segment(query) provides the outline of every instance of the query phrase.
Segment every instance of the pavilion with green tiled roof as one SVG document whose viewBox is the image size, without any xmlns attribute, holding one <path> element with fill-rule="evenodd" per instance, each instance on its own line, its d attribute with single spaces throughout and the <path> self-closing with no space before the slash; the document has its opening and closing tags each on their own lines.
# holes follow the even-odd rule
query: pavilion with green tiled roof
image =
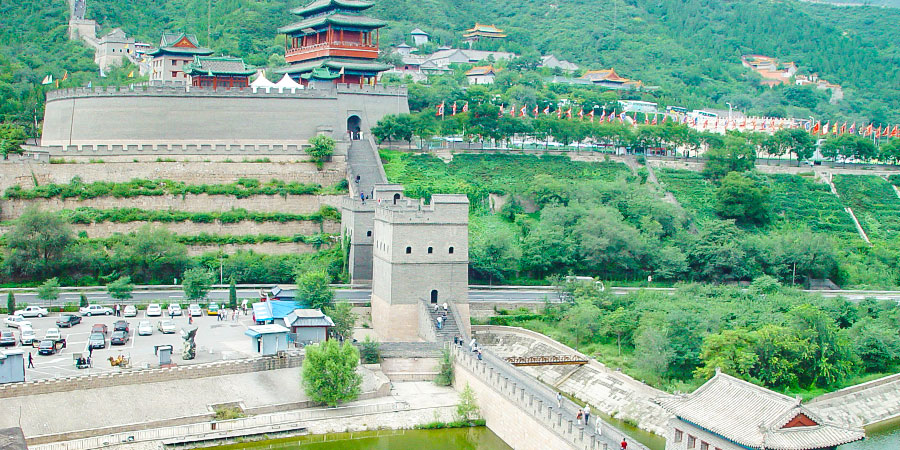
<svg viewBox="0 0 900 450">
<path fill-rule="evenodd" d="M 158 47 L 150 50 L 147 55 L 152 56 L 150 79 L 151 83 L 160 82 L 166 83 L 173 82 L 188 84 L 190 80 L 190 76 L 184 70 L 186 66 L 193 62 L 195 57 L 212 55 L 213 50 L 201 46 L 195 35 L 182 33 L 164 32 L 162 36 Z"/>
<path fill-rule="evenodd" d="M 200 46 L 196 36 L 190 34 L 165 32 L 162 35 L 159 47 L 150 50 L 146 54 L 154 57 L 168 54 L 183 55 L 199 55 L 206 56 L 212 54 L 213 50 L 206 48 Z"/>
<path fill-rule="evenodd" d="M 290 12 L 301 17 L 299 21 L 279 28 L 278 32 L 285 35 L 285 59 L 289 66 L 278 70 L 305 84 L 311 79 L 322 81 L 329 78 L 333 72 L 339 75 L 333 79 L 335 83 L 364 84 L 375 84 L 378 73 L 390 69 L 389 65 L 377 62 L 379 38 L 379 29 L 387 25 L 385 21 L 366 16 L 361 13 L 373 6 L 374 2 L 359 0 L 315 0 L 303 6 L 296 8 Z M 322 76 L 310 76 L 313 71 Z"/>
<path fill-rule="evenodd" d="M 197 87 L 203 87 L 215 89 L 220 88 L 243 88 L 249 86 L 249 77 L 255 73 L 256 69 L 246 64 L 241 58 L 229 57 L 211 57 L 197 56 L 192 63 L 185 65 L 184 70 L 191 78 L 191 85 Z"/>
</svg>

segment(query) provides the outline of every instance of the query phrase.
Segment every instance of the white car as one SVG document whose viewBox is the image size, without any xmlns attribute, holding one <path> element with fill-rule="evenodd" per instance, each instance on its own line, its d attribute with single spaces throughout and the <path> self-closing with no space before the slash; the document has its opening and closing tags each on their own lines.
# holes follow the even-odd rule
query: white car
<svg viewBox="0 0 900 450">
<path fill-rule="evenodd" d="M 110 308 L 99 305 L 90 305 L 79 309 L 79 313 L 84 316 L 101 315 L 112 315 L 114 311 Z"/>
<path fill-rule="evenodd" d="M 181 306 L 178 304 L 170 304 L 168 307 L 167 311 L 170 317 L 175 316 L 180 316 L 183 314 Z"/>
<path fill-rule="evenodd" d="M 4 319 L 4 323 L 9 327 L 17 328 L 21 328 L 22 326 L 31 327 L 31 322 L 26 320 L 22 316 L 12 315 Z"/>
<path fill-rule="evenodd" d="M 162 315 L 162 310 L 159 304 L 153 303 L 148 305 L 146 312 L 146 316 L 151 317 L 157 317 Z"/>
<path fill-rule="evenodd" d="M 61 339 L 61 334 L 59 329 L 57 328 L 50 328 L 46 330 L 44 339 L 52 340 L 57 341 Z"/>
<path fill-rule="evenodd" d="M 147 320 L 143 320 L 145 321 L 140 321 L 137 327 L 137 334 L 140 336 L 153 335 L 153 328 L 151 322 Z"/>
<path fill-rule="evenodd" d="M 20 330 L 20 340 L 22 345 L 32 345 L 33 341 L 36 339 L 36 335 L 34 331 L 31 327 L 26 326 L 22 326 L 19 330 Z"/>
<path fill-rule="evenodd" d="M 44 308 L 36 306 L 29 306 L 22 310 L 15 311 L 14 315 L 25 317 L 43 317 L 49 315 L 49 311 Z"/>
<path fill-rule="evenodd" d="M 170 334 L 175 333 L 176 329 L 175 323 L 171 320 L 163 320 L 158 322 L 158 327 L 157 327 L 159 331 L 165 334 Z"/>
<path fill-rule="evenodd" d="M 202 310 L 198 304 L 190 304 L 188 308 L 188 313 L 193 317 L 197 317 L 202 315 Z"/>
<path fill-rule="evenodd" d="M 124 317 L 136 317 L 137 315 L 137 308 L 133 305 L 126 305 L 123 313 Z"/>
</svg>

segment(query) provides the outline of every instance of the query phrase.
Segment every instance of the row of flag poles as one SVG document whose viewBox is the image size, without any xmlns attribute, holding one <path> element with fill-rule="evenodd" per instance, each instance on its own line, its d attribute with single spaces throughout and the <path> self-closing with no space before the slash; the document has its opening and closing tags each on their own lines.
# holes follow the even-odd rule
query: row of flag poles
<svg viewBox="0 0 900 450">
<path fill-rule="evenodd" d="M 813 135 L 826 136 L 835 136 L 847 134 L 856 134 L 866 137 L 880 138 L 887 137 L 900 137 L 900 125 L 889 125 L 877 126 L 873 124 L 857 127 L 856 123 L 851 124 L 827 123 L 807 121 L 802 123 L 793 119 L 758 117 L 735 119 L 705 118 L 697 117 L 691 118 L 686 114 L 644 113 L 644 125 L 655 125 L 664 124 L 668 121 L 678 124 L 684 124 L 699 130 L 716 130 L 720 129 L 742 131 L 765 131 L 772 132 L 783 129 L 802 127 Z M 542 114 L 546 116 L 556 115 L 558 119 L 566 118 L 571 119 L 577 116 L 580 119 L 589 118 L 592 124 L 596 121 L 610 123 L 617 120 L 621 124 L 628 124 L 636 127 L 639 123 L 636 111 L 630 116 L 625 111 L 618 113 L 614 110 L 607 114 L 604 109 L 598 119 L 593 109 L 586 113 L 582 107 L 575 114 L 573 106 L 567 109 L 557 108 L 552 111 L 549 105 L 541 110 L 537 105 L 532 108 L 524 105 L 519 108 L 512 104 L 507 110 L 506 105 L 501 105 L 498 116 L 502 117 L 508 113 L 511 117 L 532 117 L 537 118 Z M 469 111 L 469 102 L 465 102 L 460 109 L 455 101 L 447 109 L 446 102 L 442 102 L 437 108 L 436 116 L 444 118 L 449 108 L 450 116 Z"/>
<path fill-rule="evenodd" d="M 55 83 L 55 87 L 59 88 L 60 83 L 66 81 L 69 77 L 68 71 L 65 71 L 63 77 L 59 79 L 54 80 L 53 75 L 49 74 L 44 77 L 41 83 L 43 85 L 49 85 Z M 134 70 L 129 72 L 127 78 L 134 78 L 135 74 Z M 100 68 L 100 77 L 107 77 L 102 68 Z M 92 83 L 90 81 L 87 87 L 91 87 Z"/>
</svg>

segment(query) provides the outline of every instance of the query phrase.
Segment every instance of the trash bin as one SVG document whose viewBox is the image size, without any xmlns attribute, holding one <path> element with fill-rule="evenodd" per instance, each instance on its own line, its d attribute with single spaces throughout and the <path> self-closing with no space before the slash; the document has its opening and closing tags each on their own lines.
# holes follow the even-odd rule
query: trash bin
<svg viewBox="0 0 900 450">
<path fill-rule="evenodd" d="M 171 364 L 171 356 L 173 349 L 173 345 L 159 345 L 154 347 L 154 352 L 159 357 L 159 366 Z"/>
</svg>

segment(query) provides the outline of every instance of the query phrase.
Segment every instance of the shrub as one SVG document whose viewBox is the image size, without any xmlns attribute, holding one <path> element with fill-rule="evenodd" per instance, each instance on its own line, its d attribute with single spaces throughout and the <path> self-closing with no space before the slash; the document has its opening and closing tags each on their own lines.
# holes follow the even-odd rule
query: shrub
<svg viewBox="0 0 900 450">
<path fill-rule="evenodd" d="M 361 359 L 364 364 L 377 364 L 380 360 L 380 346 L 378 342 L 374 340 L 372 340 L 370 336 L 367 336 L 360 344 L 359 350 Z"/>
</svg>

